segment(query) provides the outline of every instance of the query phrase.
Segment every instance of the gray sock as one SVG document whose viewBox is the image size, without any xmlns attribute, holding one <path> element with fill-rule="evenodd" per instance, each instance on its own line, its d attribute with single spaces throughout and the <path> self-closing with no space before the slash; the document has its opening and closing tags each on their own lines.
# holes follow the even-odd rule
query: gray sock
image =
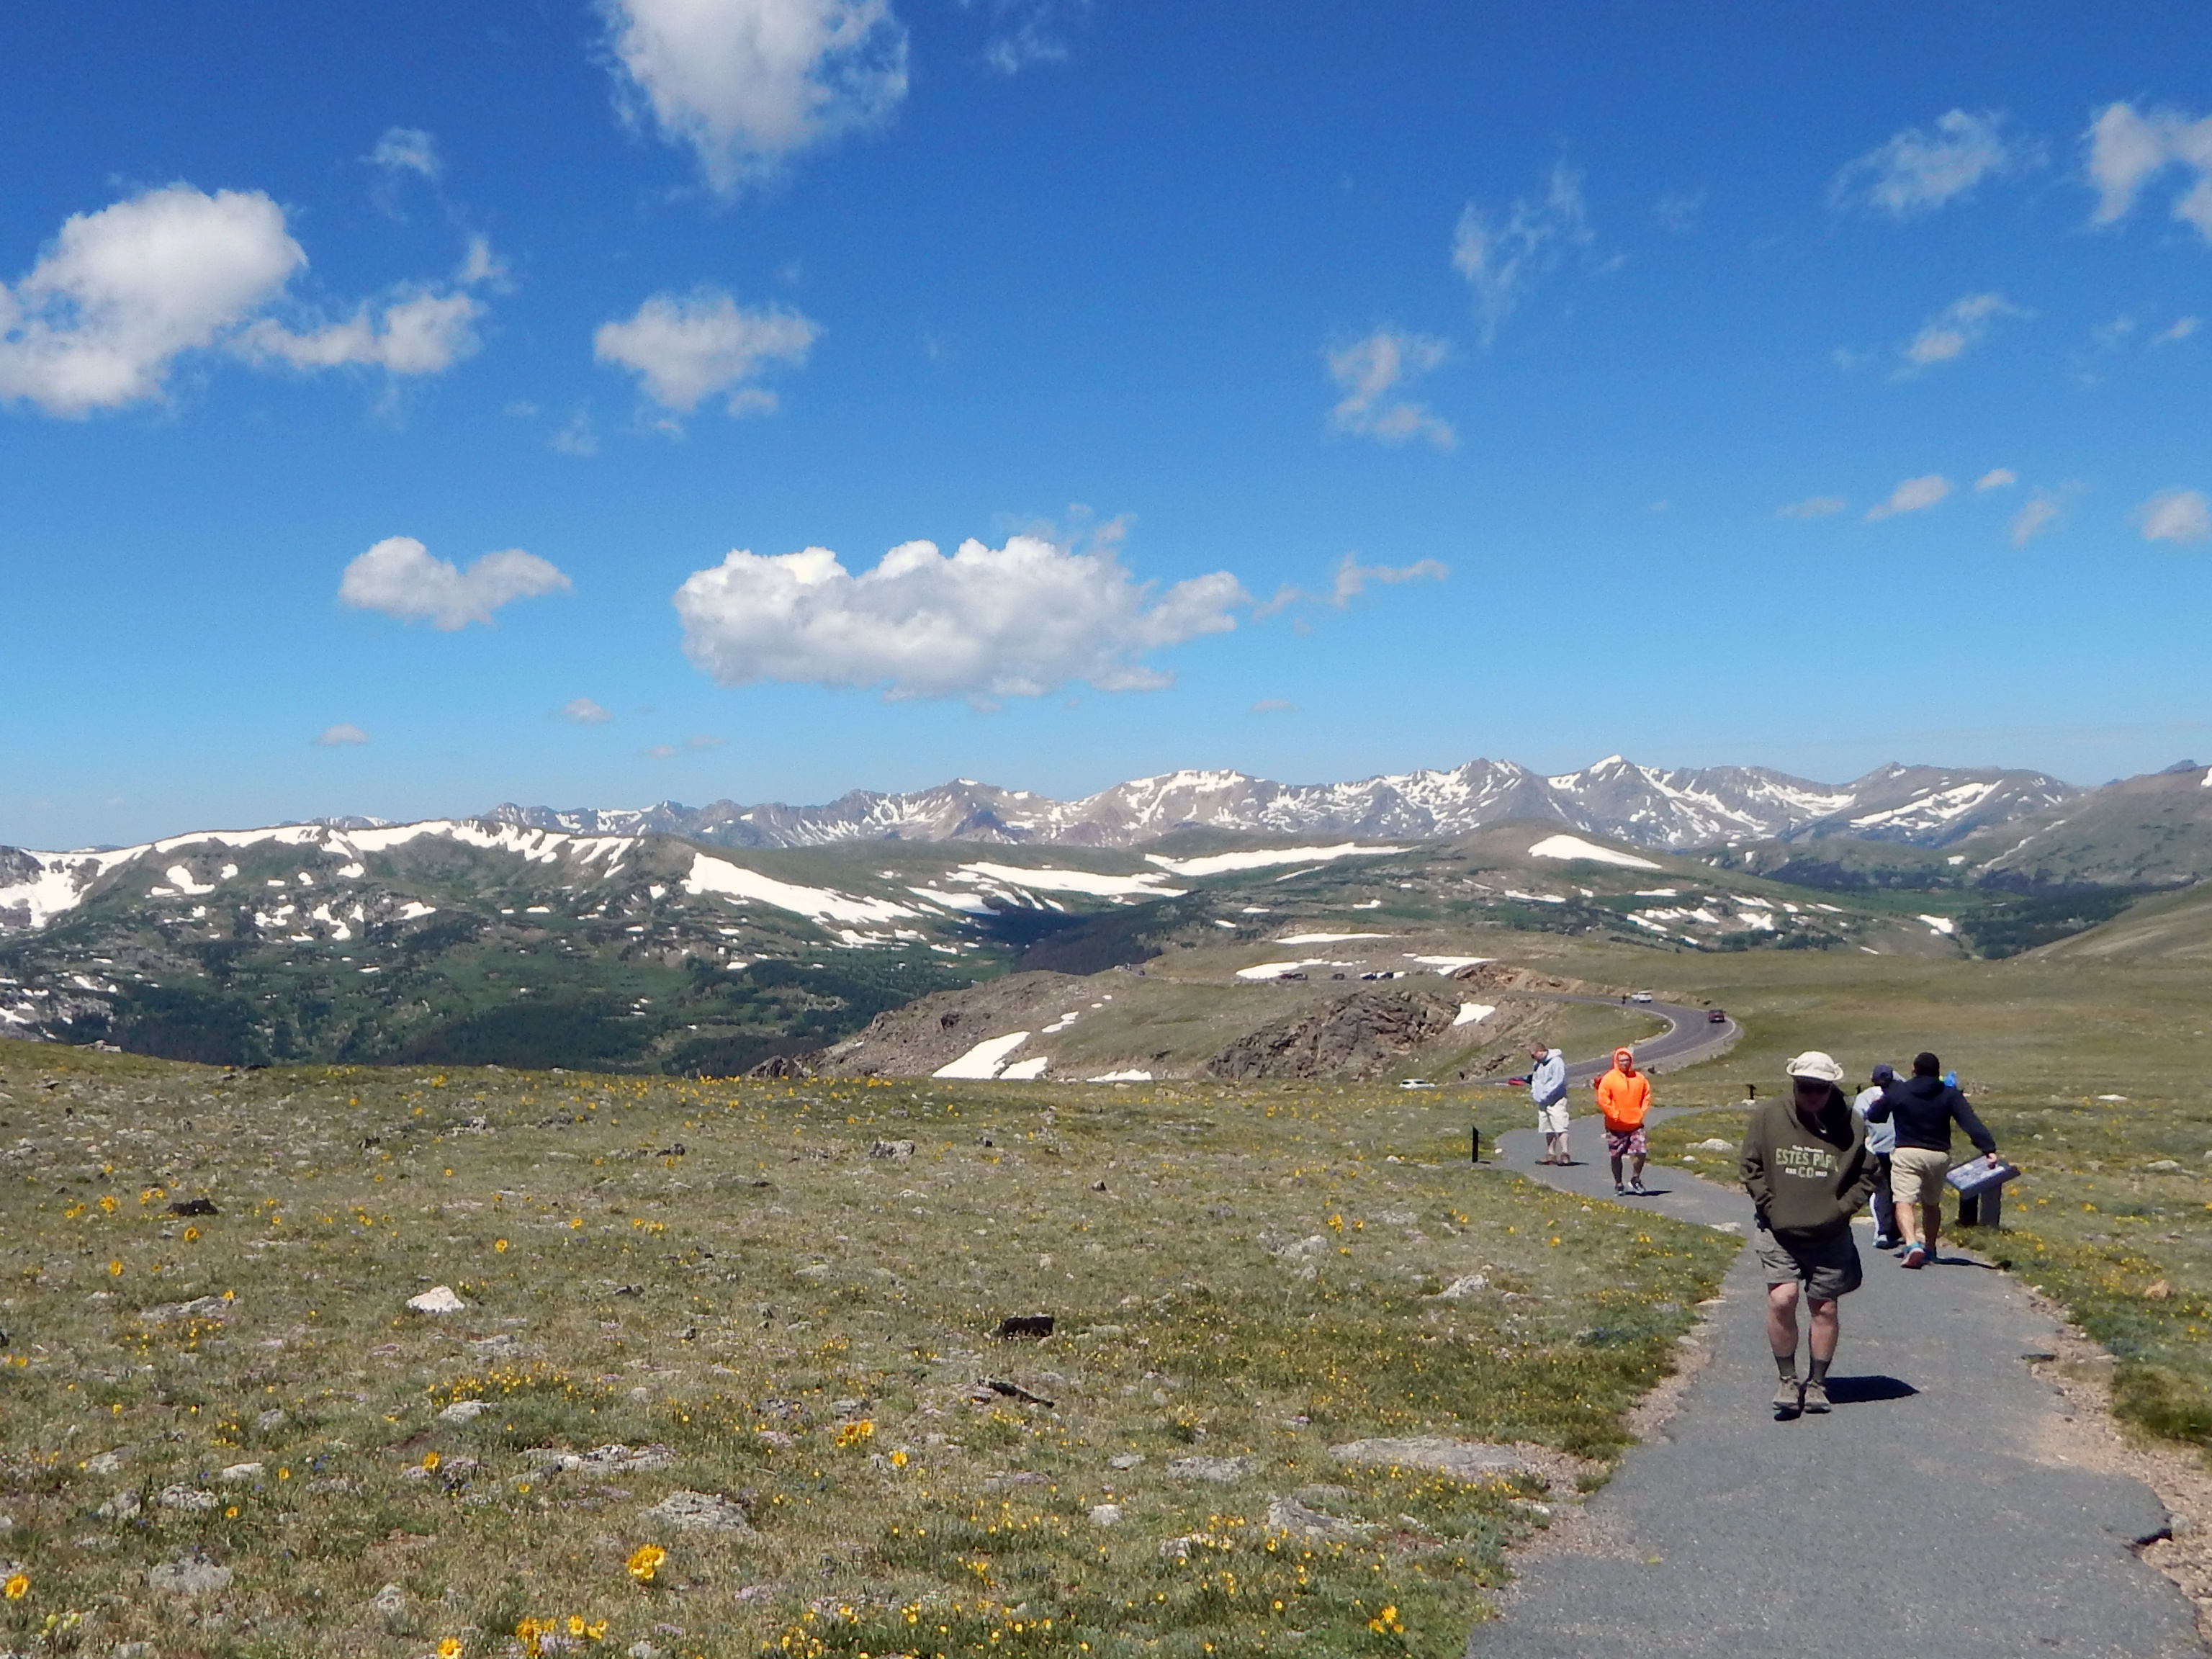
<svg viewBox="0 0 2212 1659">
<path fill-rule="evenodd" d="M 1796 1355 L 1794 1351 L 1788 1355 L 1778 1354 L 1774 1356 L 1779 1380 L 1784 1382 L 1796 1381 Z"/>
</svg>

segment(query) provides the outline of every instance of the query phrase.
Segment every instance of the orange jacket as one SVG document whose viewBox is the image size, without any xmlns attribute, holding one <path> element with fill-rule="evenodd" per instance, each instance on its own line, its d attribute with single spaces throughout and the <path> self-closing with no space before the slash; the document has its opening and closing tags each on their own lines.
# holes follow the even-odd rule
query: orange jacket
<svg viewBox="0 0 2212 1659">
<path fill-rule="evenodd" d="M 1595 1085 L 1598 1106 L 1607 1130 L 1624 1133 L 1642 1126 L 1651 1103 L 1649 1079 L 1639 1072 L 1620 1070 L 1617 1066 L 1599 1077 Z"/>
</svg>

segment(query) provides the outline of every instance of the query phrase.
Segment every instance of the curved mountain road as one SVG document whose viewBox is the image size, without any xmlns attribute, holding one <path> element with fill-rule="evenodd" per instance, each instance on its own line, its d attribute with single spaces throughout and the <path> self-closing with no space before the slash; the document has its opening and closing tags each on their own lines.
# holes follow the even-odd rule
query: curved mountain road
<svg viewBox="0 0 2212 1659">
<path fill-rule="evenodd" d="M 1741 1026 L 1730 1018 L 1717 1024 L 1710 1019 L 1710 1010 L 1703 1006 L 1662 1002 L 1624 1003 L 1618 998 L 1569 994 L 1523 992 L 1511 994 L 1524 1000 L 1620 1006 L 1655 1016 L 1667 1024 L 1661 1034 L 1629 1044 L 1640 1066 L 1648 1073 L 1678 1070 L 1724 1054 L 1742 1035 Z M 1601 1056 L 1569 1062 L 1569 1084 L 1584 1085 L 1611 1066 L 1611 1053 Z"/>
</svg>

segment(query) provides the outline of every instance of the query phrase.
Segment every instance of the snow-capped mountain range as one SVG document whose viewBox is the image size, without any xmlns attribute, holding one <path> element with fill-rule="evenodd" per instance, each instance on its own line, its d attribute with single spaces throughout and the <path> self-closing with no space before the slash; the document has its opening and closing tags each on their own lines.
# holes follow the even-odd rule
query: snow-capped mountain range
<svg viewBox="0 0 2212 1659">
<path fill-rule="evenodd" d="M 855 791 L 823 806 L 717 802 L 695 810 L 668 801 L 646 809 L 556 809 L 502 805 L 486 816 L 498 823 L 595 836 L 660 833 L 737 848 L 799 848 L 865 840 L 1042 842 L 1124 849 L 1192 829 L 1252 836 L 1452 836 L 1510 818 L 1543 821 L 1665 850 L 1832 834 L 1939 847 L 2043 810 L 2081 792 L 2044 774 L 2017 770 L 1887 766 L 1845 785 L 1820 784 L 1758 767 L 1655 769 L 1613 756 L 1571 774 L 1545 775 L 1513 763 L 1478 759 L 1450 770 L 1427 769 L 1335 784 L 1287 785 L 1232 771 L 1188 770 L 1131 781 L 1073 802 L 965 780 L 905 794 Z"/>
</svg>

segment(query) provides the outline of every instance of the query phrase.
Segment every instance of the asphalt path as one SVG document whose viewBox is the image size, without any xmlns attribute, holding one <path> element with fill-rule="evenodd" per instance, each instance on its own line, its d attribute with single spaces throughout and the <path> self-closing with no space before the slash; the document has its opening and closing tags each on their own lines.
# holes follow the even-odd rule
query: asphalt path
<svg viewBox="0 0 2212 1659">
<path fill-rule="evenodd" d="M 1747 1248 L 1726 1278 L 1714 1316 L 1711 1358 L 1658 1437 L 1631 1451 L 1589 1510 L 1609 1553 L 1542 1555 L 1527 1564 L 1502 1618 L 1471 1632 L 1470 1659 L 1632 1659 L 1782 1655 L 1796 1659 L 2017 1659 L 2036 1654 L 2090 1659 L 2203 1659 L 2186 1599 L 2129 1548 L 2168 1524 L 2163 1505 L 2142 1483 L 2068 1462 L 2060 1399 L 2021 1358 L 2053 1347 L 2056 1329 L 2010 1278 L 1948 1247 L 1943 1264 L 1912 1273 L 1868 1248 L 1870 1229 L 1856 1228 L 1867 1284 L 1844 1301 L 1844 1334 L 1830 1382 L 1834 1413 L 1778 1423 L 1770 1410 L 1776 1376 L 1762 1329 L 1764 1285 Z M 1613 1202 L 1597 1119 L 1576 1119 L 1571 1139 L 1583 1163 L 1563 1170 L 1534 1164 L 1542 1145 L 1534 1128 L 1503 1137 L 1498 1162 L 1595 1202 Z M 1741 1192 L 1668 1169 L 1647 1173 L 1654 1196 L 1619 1201 L 1698 1224 L 1751 1229 L 1751 1206 Z"/>
</svg>

